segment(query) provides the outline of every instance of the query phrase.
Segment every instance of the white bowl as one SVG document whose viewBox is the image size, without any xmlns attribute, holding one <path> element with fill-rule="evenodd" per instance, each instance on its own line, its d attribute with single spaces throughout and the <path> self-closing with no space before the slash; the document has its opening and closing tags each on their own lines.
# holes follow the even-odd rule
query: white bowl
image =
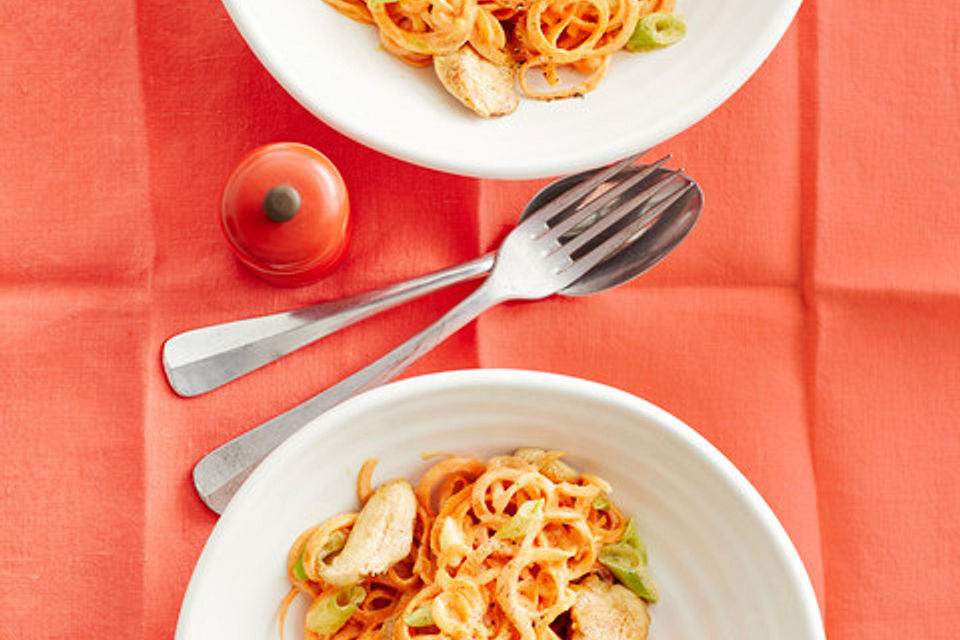
<svg viewBox="0 0 960 640">
<path fill-rule="evenodd" d="M 176 633 L 177 640 L 236 640 L 276 638 L 278 605 L 290 586 L 285 575 L 285 554 L 298 532 L 335 514 L 356 509 L 355 484 L 359 466 L 369 457 L 381 458 L 373 482 L 401 476 L 414 479 L 433 462 L 421 459 L 421 452 L 449 451 L 485 457 L 528 445 L 566 450 L 570 464 L 606 478 L 614 488 L 613 497 L 627 514 L 634 514 L 649 549 L 651 570 L 660 587 L 661 601 L 652 607 L 651 640 L 701 640 L 705 638 L 749 640 L 823 640 L 824 633 L 812 587 L 790 540 L 764 501 L 732 464 L 694 431 L 669 414 L 629 394 L 599 384 L 551 374 L 505 370 L 469 370 L 413 378 L 363 394 L 326 413 L 281 446 L 257 468 L 226 509 L 205 546 L 186 593 Z M 303 602 L 289 616 L 286 638 L 302 640 Z"/>
<path fill-rule="evenodd" d="M 412 68 L 379 48 L 376 28 L 356 22 L 340 14 L 320 0 L 222 0 L 253 52 L 285 89 L 307 109 L 334 128 L 364 144 L 400 159 L 449 172 L 482 177 L 512 179 L 554 176 L 606 163 L 662 142 L 701 119 L 730 96 L 756 70 L 782 36 L 800 4 L 800 0 L 678 0 L 678 13 L 688 21 L 687 37 L 678 44 L 656 52 L 638 54 L 618 53 L 598 88 L 584 98 L 546 102 L 524 99 L 514 115 L 485 121 L 462 107 L 442 89 L 430 68 Z"/>
</svg>

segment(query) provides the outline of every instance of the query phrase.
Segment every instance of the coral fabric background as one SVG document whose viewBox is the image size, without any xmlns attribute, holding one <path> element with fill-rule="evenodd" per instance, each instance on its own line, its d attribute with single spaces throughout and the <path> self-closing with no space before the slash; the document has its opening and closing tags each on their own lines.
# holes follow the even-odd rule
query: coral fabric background
<svg viewBox="0 0 960 640">
<path fill-rule="evenodd" d="M 462 261 L 490 247 L 542 182 L 502 183 L 441 175 L 382 156 L 333 132 L 296 105 L 257 63 L 216 0 L 0 3 L 0 361 L 0 638 L 171 638 L 189 574 L 216 519 L 195 496 L 188 475 L 206 451 L 357 369 L 435 318 L 468 290 L 466 285 L 375 318 L 210 395 L 191 400 L 178 399 L 165 384 L 158 353 L 164 338 L 186 329 L 353 293 Z M 640 395 L 684 419 L 730 457 L 768 500 L 798 547 L 822 604 L 828 636 L 835 639 L 954 638 L 960 619 L 960 191 L 960 13 L 954 3 L 919 0 L 909 3 L 807 0 L 783 42 L 743 89 L 705 120 L 665 145 L 703 186 L 708 206 L 694 234 L 667 262 L 631 285 L 588 299 L 559 299 L 496 308 L 423 359 L 407 375 L 467 367 L 518 367 L 559 372 L 601 381 Z M 320 148 L 339 166 L 351 191 L 355 231 L 346 261 L 332 277 L 310 288 L 287 290 L 263 284 L 239 268 L 223 241 L 214 215 L 224 179 L 243 154 L 261 143 L 297 140 Z"/>
</svg>

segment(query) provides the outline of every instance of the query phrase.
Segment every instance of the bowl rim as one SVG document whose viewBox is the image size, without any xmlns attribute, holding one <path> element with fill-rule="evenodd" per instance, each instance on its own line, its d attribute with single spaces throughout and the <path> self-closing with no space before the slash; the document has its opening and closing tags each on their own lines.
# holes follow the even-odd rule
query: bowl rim
<svg viewBox="0 0 960 640">
<path fill-rule="evenodd" d="M 351 398 L 322 414 L 295 433 L 266 457 L 242 485 L 220 517 L 205 544 L 188 583 L 178 618 L 175 640 L 186 640 L 186 627 L 193 616 L 204 614 L 195 609 L 193 595 L 208 572 L 209 551 L 243 511 L 246 503 L 254 497 L 261 484 L 284 465 L 285 458 L 300 448 L 301 442 L 351 416 L 365 412 L 372 406 L 388 406 L 397 399 L 408 399 L 424 393 L 434 394 L 445 390 L 484 385 L 499 385 L 513 389 L 524 388 L 590 398 L 646 419 L 647 428 L 656 429 L 660 435 L 677 440 L 715 471 L 758 520 L 766 535 L 773 541 L 777 554 L 786 567 L 792 586 L 798 595 L 807 627 L 814 630 L 816 640 L 825 640 L 825 631 L 816 595 L 802 560 L 792 541 L 771 508 L 752 484 L 718 449 L 691 427 L 665 410 L 635 395 L 602 383 L 567 375 L 530 370 L 498 368 L 452 370 L 411 377 L 369 390 Z"/>
<path fill-rule="evenodd" d="M 439 171 L 469 177 L 508 180 L 524 180 L 546 178 L 575 172 L 611 163 L 638 151 L 649 149 L 673 137 L 701 120 L 729 99 L 760 67 L 786 32 L 803 0 L 779 0 L 774 13 L 763 29 L 744 51 L 740 64 L 732 66 L 712 81 L 700 99 L 679 109 L 655 128 L 632 130 L 627 134 L 590 148 L 554 154 L 531 161 L 522 154 L 506 154 L 496 158 L 472 157 L 468 154 L 445 154 L 417 148 L 405 148 L 385 137 L 373 137 L 364 130 L 362 115 L 310 102 L 305 92 L 299 89 L 293 75 L 286 70 L 275 57 L 268 37 L 248 9 L 249 0 L 221 0 L 234 24 L 253 53 L 278 83 L 306 110 L 338 132 L 372 149 L 397 159 Z"/>
</svg>

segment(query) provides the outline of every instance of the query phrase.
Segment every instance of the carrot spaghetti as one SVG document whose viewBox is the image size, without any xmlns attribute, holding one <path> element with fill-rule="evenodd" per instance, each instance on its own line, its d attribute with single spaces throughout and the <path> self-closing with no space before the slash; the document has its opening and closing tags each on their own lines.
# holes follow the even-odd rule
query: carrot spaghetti
<svg viewBox="0 0 960 640">
<path fill-rule="evenodd" d="M 582 95 L 594 89 L 606 73 L 613 53 L 622 49 L 635 51 L 661 47 L 678 41 L 685 34 L 685 24 L 674 14 L 675 0 L 325 0 L 334 8 L 350 18 L 376 25 L 383 49 L 413 65 L 428 65 L 437 58 L 469 48 L 490 64 L 509 69 L 524 95 L 541 101 Z M 561 82 L 562 69 L 578 72 L 572 81 Z M 535 70 L 539 71 L 545 83 L 531 78 Z"/>
<path fill-rule="evenodd" d="M 300 534 L 287 555 L 287 570 L 292 586 L 280 609 L 281 635 L 290 602 L 301 594 L 312 600 L 304 625 L 308 640 L 576 640 L 596 637 L 597 629 L 607 640 L 618 640 L 629 628 L 631 640 L 645 637 L 649 619 L 645 602 L 657 600 L 656 589 L 646 570 L 646 552 L 632 525 L 609 499 L 611 487 L 598 476 L 577 472 L 561 460 L 563 452 L 525 449 L 484 462 L 466 457 L 448 457 L 429 468 L 414 487 L 399 479 L 372 489 L 370 480 L 377 460 L 365 462 L 356 485 L 363 510 L 336 516 Z M 388 566 L 377 556 L 406 536 L 403 557 Z M 605 631 L 599 625 L 615 623 L 616 629 Z M 364 564 L 358 574 L 350 563 Z"/>
</svg>

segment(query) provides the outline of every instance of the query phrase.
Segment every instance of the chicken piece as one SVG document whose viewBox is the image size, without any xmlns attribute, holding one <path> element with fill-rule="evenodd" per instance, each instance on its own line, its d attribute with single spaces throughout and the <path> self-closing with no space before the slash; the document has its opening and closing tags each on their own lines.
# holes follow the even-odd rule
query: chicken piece
<svg viewBox="0 0 960 640">
<path fill-rule="evenodd" d="M 317 573 L 325 583 L 336 586 L 353 585 L 366 576 L 382 573 L 407 556 L 412 548 L 417 504 L 412 486 L 405 480 L 400 479 L 385 483 L 372 494 L 360 512 L 341 552 L 329 563 L 320 563 Z"/>
<path fill-rule="evenodd" d="M 541 472 L 549 479 L 554 482 L 568 482 L 573 483 L 578 479 L 579 475 L 571 466 L 559 459 L 554 459 L 542 467 Z M 519 448 L 514 453 L 515 456 L 537 467 L 540 467 L 540 459 L 547 453 L 545 450 L 537 448 Z"/>
<path fill-rule="evenodd" d="M 506 115 L 515 111 L 519 103 L 519 99 L 514 89 L 515 73 L 511 68 L 494 64 L 483 58 L 469 46 L 465 45 L 455 52 L 443 55 L 435 55 L 433 59 L 435 72 L 446 90 L 463 104 L 481 116 L 486 117 Z"/>
<path fill-rule="evenodd" d="M 571 627 L 573 632 L 569 640 L 643 640 L 647 637 L 650 621 L 646 603 L 631 591 L 620 584 L 609 584 L 592 575 L 583 585 L 571 610 Z"/>
</svg>

